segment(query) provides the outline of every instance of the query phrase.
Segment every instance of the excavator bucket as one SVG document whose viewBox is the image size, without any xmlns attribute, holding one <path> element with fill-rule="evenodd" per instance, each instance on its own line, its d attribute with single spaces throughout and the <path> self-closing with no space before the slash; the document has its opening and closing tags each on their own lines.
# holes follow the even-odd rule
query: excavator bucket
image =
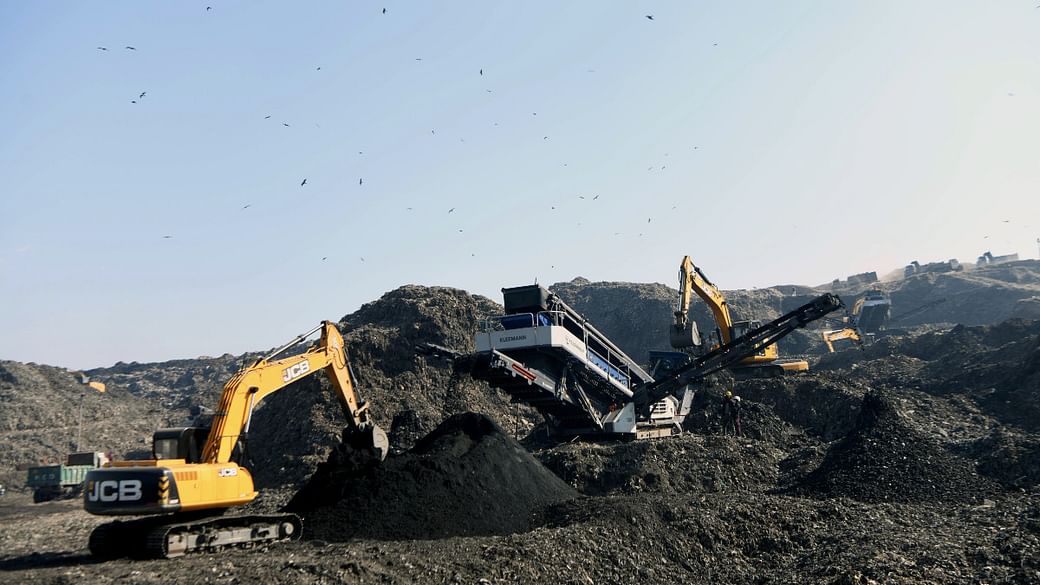
<svg viewBox="0 0 1040 585">
<path fill-rule="evenodd" d="M 677 349 L 701 346 L 701 340 L 696 322 L 691 320 L 684 327 L 674 324 L 669 327 L 670 339 L 670 343 L 672 347 Z"/>
<path fill-rule="evenodd" d="M 379 463 L 385 459 L 389 451 L 389 443 L 388 436 L 382 428 L 374 423 L 358 429 L 345 428 L 343 432 L 343 439 L 338 451 L 341 464 L 350 464 L 356 466 L 363 466 L 373 463 Z"/>
</svg>

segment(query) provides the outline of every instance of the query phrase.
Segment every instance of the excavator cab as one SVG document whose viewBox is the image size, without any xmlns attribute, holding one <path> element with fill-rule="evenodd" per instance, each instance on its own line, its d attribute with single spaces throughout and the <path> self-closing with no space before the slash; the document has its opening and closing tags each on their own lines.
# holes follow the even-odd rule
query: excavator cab
<svg viewBox="0 0 1040 585">
<path fill-rule="evenodd" d="M 202 451 L 211 430 L 207 427 L 182 427 L 159 429 L 153 433 L 153 456 L 156 460 L 171 459 L 182 459 L 189 463 L 197 463 L 201 461 Z"/>
</svg>

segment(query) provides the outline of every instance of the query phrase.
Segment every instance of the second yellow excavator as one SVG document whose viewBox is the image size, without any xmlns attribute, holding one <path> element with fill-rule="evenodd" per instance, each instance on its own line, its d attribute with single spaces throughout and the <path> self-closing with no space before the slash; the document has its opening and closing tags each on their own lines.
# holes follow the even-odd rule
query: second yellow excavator
<svg viewBox="0 0 1040 585">
<path fill-rule="evenodd" d="M 140 556 L 165 558 L 225 547 L 268 543 L 299 538 L 303 524 L 294 514 L 253 515 L 222 515 L 229 509 L 249 503 L 257 497 L 250 471 L 233 460 L 250 426 L 253 410 L 261 400 L 291 383 L 324 369 L 340 403 L 347 422 L 338 454 L 359 466 L 384 460 L 389 448 L 387 434 L 370 419 L 367 404 L 361 399 L 353 383 L 342 336 L 332 322 L 327 321 L 235 374 L 225 385 L 210 427 L 162 428 L 153 434 L 153 460 L 115 461 L 87 473 L 83 503 L 90 514 L 145 516 L 139 519 L 101 524 L 90 534 L 89 549 L 97 557 Z M 277 360 L 272 359 L 321 330 L 320 341 L 303 353 Z"/>
<path fill-rule="evenodd" d="M 679 301 L 674 323 L 670 328 L 670 342 L 673 348 L 681 349 L 698 345 L 695 321 L 690 318 L 689 309 L 694 292 L 704 301 L 712 313 L 716 322 L 719 336 L 719 344 L 726 344 L 761 326 L 761 321 L 754 320 L 733 321 L 724 295 L 692 261 L 689 256 L 684 256 L 679 271 Z M 756 375 L 780 375 L 805 371 L 809 369 L 808 361 L 799 359 L 779 359 L 777 345 L 773 343 L 759 348 L 755 354 L 741 361 L 737 366 L 730 368 L 734 373 Z"/>
</svg>

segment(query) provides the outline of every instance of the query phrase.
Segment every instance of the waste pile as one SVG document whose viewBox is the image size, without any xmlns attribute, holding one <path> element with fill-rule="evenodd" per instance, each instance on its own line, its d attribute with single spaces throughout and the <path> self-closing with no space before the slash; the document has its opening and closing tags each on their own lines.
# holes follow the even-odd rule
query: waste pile
<svg viewBox="0 0 1040 585">
<path fill-rule="evenodd" d="M 330 541 L 342 541 L 354 538 L 391 539 L 433 539 L 454 536 L 499 535 L 521 532 L 528 528 L 531 515 L 547 505 L 578 497 L 576 492 L 541 464 L 514 439 L 505 433 L 488 417 L 473 413 L 463 413 L 451 417 L 422 439 L 409 452 L 388 458 L 382 464 L 359 467 L 334 452 L 286 507 L 304 517 L 305 537 Z"/>
<path fill-rule="evenodd" d="M 972 462 L 953 454 L 932 439 L 917 432 L 904 422 L 887 397 L 878 392 L 870 392 L 864 398 L 856 425 L 844 438 L 831 445 L 819 467 L 797 483 L 790 493 L 830 498 L 846 497 L 866 502 L 976 502 L 1000 490 L 996 485 L 978 475 Z"/>
</svg>

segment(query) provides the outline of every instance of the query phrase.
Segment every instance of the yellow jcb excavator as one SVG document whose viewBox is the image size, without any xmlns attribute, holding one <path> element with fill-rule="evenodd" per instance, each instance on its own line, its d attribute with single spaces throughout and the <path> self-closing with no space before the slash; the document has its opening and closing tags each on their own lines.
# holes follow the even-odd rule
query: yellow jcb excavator
<svg viewBox="0 0 1040 585">
<path fill-rule="evenodd" d="M 726 344 L 761 326 L 761 322 L 757 320 L 732 321 L 726 300 L 723 294 L 692 261 L 689 256 L 684 256 L 679 271 L 679 300 L 678 309 L 675 313 L 675 321 L 670 328 L 670 340 L 672 347 L 679 349 L 696 346 L 698 337 L 695 322 L 689 317 L 689 309 L 694 293 L 701 297 L 711 311 L 715 319 L 720 338 L 719 343 Z M 760 348 L 755 354 L 743 360 L 736 367 L 730 368 L 735 373 L 757 375 L 781 375 L 809 370 L 808 361 L 797 359 L 779 359 L 777 345 L 774 343 Z"/>
<path fill-rule="evenodd" d="M 210 427 L 169 428 L 157 430 L 153 436 L 153 460 L 117 461 L 88 473 L 85 482 L 84 504 L 87 512 L 98 515 L 132 515 L 146 518 L 102 524 L 93 531 L 88 544 L 93 555 L 101 557 L 140 556 L 163 558 L 179 556 L 192 552 L 299 538 L 303 524 L 294 514 L 254 515 L 222 515 L 227 509 L 247 504 L 257 497 L 250 472 L 232 459 L 248 431 L 254 407 L 264 398 L 298 380 L 324 369 L 347 418 L 340 453 L 360 465 L 384 460 L 388 450 L 387 434 L 370 419 L 367 404 L 360 398 L 353 383 L 342 336 L 333 323 L 325 320 L 322 324 L 235 374 L 226 384 Z M 320 329 L 320 340 L 304 353 L 272 361 L 275 357 L 301 342 Z"/>
</svg>

